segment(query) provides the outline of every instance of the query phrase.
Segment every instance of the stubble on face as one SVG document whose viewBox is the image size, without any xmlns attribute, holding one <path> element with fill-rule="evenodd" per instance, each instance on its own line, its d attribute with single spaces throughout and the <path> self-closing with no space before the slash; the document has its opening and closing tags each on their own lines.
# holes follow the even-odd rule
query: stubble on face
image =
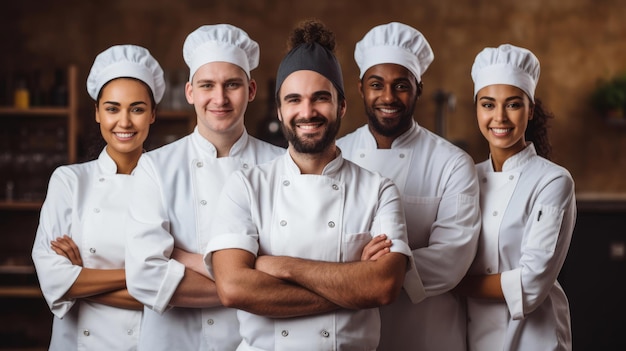
<svg viewBox="0 0 626 351">
<path fill-rule="evenodd" d="M 326 150 L 334 141 L 339 131 L 341 123 L 341 118 L 337 118 L 332 123 L 326 116 L 316 116 L 309 119 L 292 119 L 288 127 L 283 120 L 281 124 L 281 128 L 286 139 L 293 147 L 295 151 L 305 154 L 319 154 Z M 309 134 L 305 133 L 300 136 L 296 133 L 297 123 L 323 123 L 328 122 L 325 130 L 321 138 L 316 139 L 317 133 Z M 337 112 L 339 115 L 339 108 Z"/>
</svg>

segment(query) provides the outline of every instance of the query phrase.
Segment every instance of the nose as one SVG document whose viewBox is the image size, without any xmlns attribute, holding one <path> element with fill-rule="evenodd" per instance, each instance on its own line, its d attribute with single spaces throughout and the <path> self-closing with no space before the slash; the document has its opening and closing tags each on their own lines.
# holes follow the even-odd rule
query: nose
<svg viewBox="0 0 626 351">
<path fill-rule="evenodd" d="M 501 106 L 503 107 L 497 108 L 494 111 L 494 120 L 500 122 L 507 121 L 508 119 L 507 111 L 506 110 L 505 106 Z"/>
<path fill-rule="evenodd" d="M 386 103 L 390 103 L 394 101 L 395 101 L 396 97 L 392 88 L 390 85 L 385 85 L 382 91 L 381 96 L 381 100 Z"/>
<path fill-rule="evenodd" d="M 219 85 L 218 84 L 213 91 L 212 99 L 215 105 L 220 106 L 227 104 L 228 100 L 227 93 L 226 95 L 226 90 L 223 86 Z"/>
<path fill-rule="evenodd" d="M 118 121 L 118 125 L 123 128 L 130 128 L 132 125 L 131 112 L 128 110 L 127 109 L 124 113 L 120 114 L 120 118 Z"/>
<path fill-rule="evenodd" d="M 299 108 L 299 113 L 300 117 L 306 118 L 310 118 L 318 114 L 314 103 L 307 99 L 305 99 L 300 103 Z"/>
</svg>

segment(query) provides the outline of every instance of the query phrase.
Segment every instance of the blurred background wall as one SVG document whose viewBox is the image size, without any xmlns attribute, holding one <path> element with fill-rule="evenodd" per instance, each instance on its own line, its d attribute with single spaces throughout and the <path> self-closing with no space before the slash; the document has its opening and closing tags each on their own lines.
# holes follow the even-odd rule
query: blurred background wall
<svg viewBox="0 0 626 351">
<path fill-rule="evenodd" d="M 186 35 L 202 24 L 230 23 L 245 29 L 261 46 L 260 66 L 253 73 L 259 84 L 257 99 L 249 106 L 246 123 L 251 134 L 257 134 L 257 122 L 266 115 L 268 86 L 285 51 L 286 36 L 300 20 L 313 17 L 323 20 L 337 35 L 338 55 L 343 67 L 348 101 L 348 113 L 341 130 L 342 135 L 366 122 L 357 89 L 358 69 L 353 59 L 354 45 L 372 26 L 392 21 L 400 21 L 414 26 L 427 37 L 435 53 L 435 60 L 423 77 L 424 93 L 417 107 L 416 120 L 433 131 L 436 127 L 437 106 L 434 97 L 438 90 L 454 97 L 456 102 L 454 110 L 445 109 L 445 137 L 465 148 L 477 162 L 488 156 L 487 147 L 476 126 L 470 72 L 474 57 L 483 47 L 509 43 L 531 49 L 541 61 L 542 69 L 537 94 L 556 115 L 550 132 L 554 148 L 553 159 L 573 172 L 578 192 L 607 194 L 626 192 L 626 158 L 622 155 L 626 146 L 626 126 L 606 123 L 602 116 L 591 108 L 589 98 L 598 81 L 626 72 L 626 7 L 621 0 L 534 0 L 518 1 L 392 0 L 384 1 L 362 0 L 343 1 L 331 0 L 301 1 L 271 0 L 203 0 L 132 0 L 54 0 L 4 1 L 0 13 L 0 71 L 79 65 L 82 130 L 93 127 L 93 105 L 83 85 L 95 55 L 113 44 L 130 43 L 147 47 L 162 64 L 171 82 L 176 79 L 179 71 L 187 71 L 182 56 L 182 45 Z M 82 140 L 80 145 L 87 146 L 90 140 Z"/>
</svg>

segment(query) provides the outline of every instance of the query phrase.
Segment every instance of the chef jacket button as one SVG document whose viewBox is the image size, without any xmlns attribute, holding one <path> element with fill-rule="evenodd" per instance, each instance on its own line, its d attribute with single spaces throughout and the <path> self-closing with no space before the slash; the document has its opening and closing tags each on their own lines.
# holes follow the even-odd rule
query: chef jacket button
<svg viewBox="0 0 626 351">
<path fill-rule="evenodd" d="M 331 335 L 330 334 L 328 331 L 324 330 L 322 330 L 321 335 L 326 338 L 327 338 Z"/>
<path fill-rule="evenodd" d="M 401 153 L 399 156 L 399 158 L 402 158 L 400 159 L 405 158 L 405 154 Z"/>
<path fill-rule="evenodd" d="M 498 211 L 493 211 L 492 215 L 495 216 L 499 215 L 498 214 Z"/>
<path fill-rule="evenodd" d="M 486 271 L 489 275 L 490 274 L 492 273 L 492 269 L 491 268 L 487 268 Z"/>
<path fill-rule="evenodd" d="M 338 190 L 339 189 L 338 185 L 334 184 L 333 183 L 332 187 L 334 190 Z"/>
<path fill-rule="evenodd" d="M 511 174 L 509 177 L 509 180 L 513 180 L 514 178 L 513 174 L 512 176 Z"/>
<path fill-rule="evenodd" d="M 196 163 L 196 167 L 200 168 L 203 167 L 203 162 L 200 161 Z"/>
<path fill-rule="evenodd" d="M 98 208 L 94 208 L 93 211 L 95 213 L 99 213 L 100 211 L 100 209 Z"/>
<path fill-rule="evenodd" d="M 285 220 L 281 220 L 280 222 L 280 226 L 285 226 L 287 225 L 287 221 Z"/>
<path fill-rule="evenodd" d="M 364 158 L 365 156 L 366 155 L 362 153 L 358 156 L 360 156 L 360 158 Z"/>
<path fill-rule="evenodd" d="M 289 186 L 290 185 L 290 181 L 288 180 L 284 180 L 282 184 L 285 186 Z"/>
<path fill-rule="evenodd" d="M 133 335 L 133 330 L 132 329 L 128 329 L 127 331 L 127 335 Z"/>
<path fill-rule="evenodd" d="M 202 200 L 201 199 L 200 204 L 204 206 L 205 204 L 206 206 L 207 202 L 206 200 Z"/>
<path fill-rule="evenodd" d="M 249 167 L 247 163 L 245 163 L 241 166 L 245 169 L 249 169 L 247 168 Z"/>
<path fill-rule="evenodd" d="M 214 320 L 212 319 L 208 319 L 207 322 L 208 325 L 214 325 Z"/>
<path fill-rule="evenodd" d="M 91 335 L 90 334 L 89 330 L 85 329 L 84 331 L 83 329 L 83 335 L 87 336 Z"/>
<path fill-rule="evenodd" d="M 290 333 L 286 330 L 283 330 L 281 333 L 281 334 L 283 337 L 287 337 L 289 334 Z"/>
<path fill-rule="evenodd" d="M 96 249 L 95 248 L 91 248 L 89 249 L 90 253 L 94 254 L 95 252 L 96 254 Z"/>
<path fill-rule="evenodd" d="M 485 183 L 487 182 L 487 178 L 482 178 L 482 182 Z"/>
<path fill-rule="evenodd" d="M 105 178 L 99 178 L 99 182 L 104 182 L 105 180 Z"/>
<path fill-rule="evenodd" d="M 334 228 L 335 227 L 335 223 L 333 221 L 329 221 L 328 224 L 328 225 L 330 228 Z"/>
</svg>

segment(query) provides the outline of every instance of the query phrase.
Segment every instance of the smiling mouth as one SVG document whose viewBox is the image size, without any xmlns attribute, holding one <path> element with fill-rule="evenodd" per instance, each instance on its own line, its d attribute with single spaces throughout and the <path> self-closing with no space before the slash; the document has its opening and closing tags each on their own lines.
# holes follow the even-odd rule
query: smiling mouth
<svg viewBox="0 0 626 351">
<path fill-rule="evenodd" d="M 512 131 L 512 128 L 490 128 L 492 132 L 496 135 L 504 135 Z"/>
<path fill-rule="evenodd" d="M 114 134 L 119 138 L 123 139 L 127 139 L 132 137 L 137 133 L 133 132 L 115 132 Z"/>
</svg>

